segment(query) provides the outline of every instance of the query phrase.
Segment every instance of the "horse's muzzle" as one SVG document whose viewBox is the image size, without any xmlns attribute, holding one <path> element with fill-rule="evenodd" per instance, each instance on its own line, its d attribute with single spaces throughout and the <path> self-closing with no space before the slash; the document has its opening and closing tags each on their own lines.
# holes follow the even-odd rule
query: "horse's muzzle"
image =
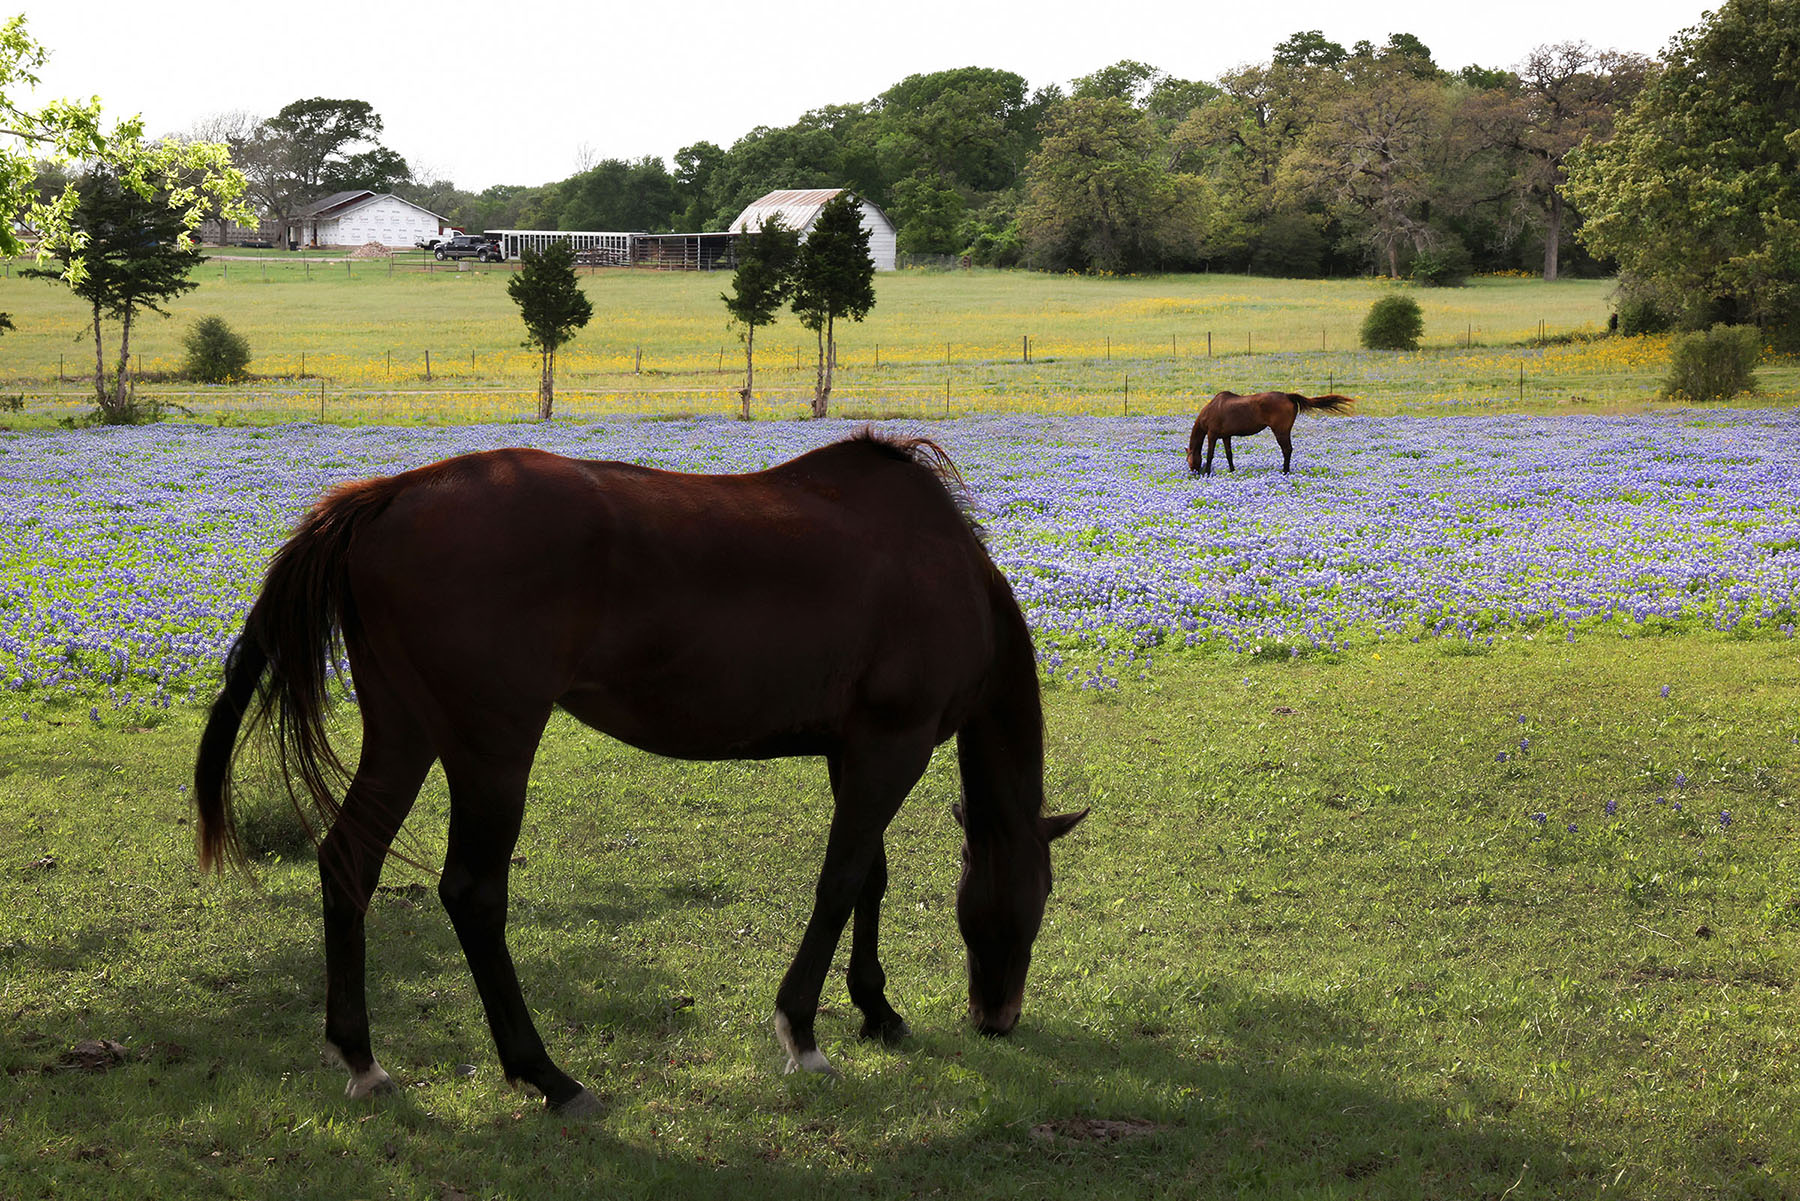
<svg viewBox="0 0 1800 1201">
<path fill-rule="evenodd" d="M 994 1011 L 989 1011 L 977 1003 L 971 1002 L 969 1009 L 969 1017 L 980 1033 L 992 1037 L 1001 1037 L 1007 1035 L 1017 1026 L 1022 1010 L 1022 999 L 1015 999 Z"/>
</svg>

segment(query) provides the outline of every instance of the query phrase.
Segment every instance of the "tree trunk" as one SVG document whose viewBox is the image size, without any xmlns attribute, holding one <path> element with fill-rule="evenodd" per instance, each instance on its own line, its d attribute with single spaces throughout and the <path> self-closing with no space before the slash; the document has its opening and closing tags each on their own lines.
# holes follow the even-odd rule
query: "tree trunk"
<svg viewBox="0 0 1800 1201">
<path fill-rule="evenodd" d="M 130 380 L 130 339 L 133 310 L 127 306 L 121 316 L 121 337 L 118 361 L 113 384 L 114 397 L 109 408 L 108 421 L 112 423 L 126 423 L 134 420 L 133 402 L 129 392 Z"/>
<path fill-rule="evenodd" d="M 813 400 L 812 415 L 815 419 L 825 417 L 828 412 L 829 386 L 826 364 L 826 334 L 828 321 L 821 323 L 817 330 L 818 342 L 818 355 L 815 382 L 815 394 Z"/>
<path fill-rule="evenodd" d="M 1553 186 L 1550 192 L 1545 240 L 1543 279 L 1548 282 L 1557 280 L 1559 272 L 1559 252 L 1561 231 L 1563 223 L 1563 199 L 1559 190 Z"/>
<path fill-rule="evenodd" d="M 554 362 L 555 356 L 554 350 L 546 349 L 541 352 L 541 373 L 537 417 L 541 421 L 551 420 L 553 405 Z"/>
<path fill-rule="evenodd" d="M 97 405 L 102 414 L 108 410 L 108 395 L 104 365 L 101 316 L 100 306 L 96 303 L 93 307 L 93 325 L 96 362 L 95 383 Z"/>
<path fill-rule="evenodd" d="M 746 421 L 750 420 L 750 406 L 753 387 L 754 373 L 753 368 L 754 324 L 748 324 L 745 341 L 746 349 L 746 373 L 744 385 L 740 391 L 741 419 Z"/>
</svg>

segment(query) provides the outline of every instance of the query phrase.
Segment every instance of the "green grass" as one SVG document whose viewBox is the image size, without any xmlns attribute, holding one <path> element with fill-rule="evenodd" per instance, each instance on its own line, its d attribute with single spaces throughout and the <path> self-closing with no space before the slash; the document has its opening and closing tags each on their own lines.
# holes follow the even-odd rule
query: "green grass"
<svg viewBox="0 0 1800 1201">
<path fill-rule="evenodd" d="M 1376 413 L 1458 406 L 1552 409 L 1560 405 L 1641 406 L 1651 401 L 1668 363 L 1664 339 L 1601 339 L 1612 283 L 1488 278 L 1458 289 L 1409 289 L 1426 311 L 1425 351 L 1415 355 L 1357 350 L 1357 329 L 1371 302 L 1398 285 L 1372 280 L 1304 281 L 1202 275 L 1107 279 L 1014 272 L 906 272 L 880 275 L 877 306 L 866 322 L 841 329 L 837 404 L 853 413 L 894 413 L 1187 411 L 1222 387 L 1354 391 Z M 163 394 L 204 421 L 309 420 L 396 422 L 522 418 L 532 410 L 537 368 L 503 284 L 511 270 L 471 264 L 393 265 L 381 260 L 325 263 L 278 258 L 208 262 L 197 275 L 202 287 L 171 304 L 172 320 L 142 320 L 134 336 L 147 390 Z M 598 317 L 560 357 L 560 413 L 735 411 L 742 352 L 719 300 L 729 275 L 606 270 L 585 277 Z M 63 287 L 11 277 L 0 279 L 0 305 L 20 327 L 6 338 L 0 391 L 25 397 L 22 420 L 51 421 L 83 412 L 93 362 L 85 315 Z M 197 388 L 164 378 L 180 367 L 180 338 L 194 318 L 221 314 L 250 341 L 257 381 L 224 389 Z M 790 316 L 759 336 L 759 415 L 797 417 L 810 393 L 814 342 Z M 1782 359 L 1761 369 L 1762 389 L 1772 401 L 1800 398 L 1800 366 Z"/>
<path fill-rule="evenodd" d="M 96 726 L 79 710 L 0 711 L 0 888 L 0 1192 L 10 1197 L 496 1197 L 888 1195 L 1238 1197 L 1782 1197 L 1800 1177 L 1797 966 L 1800 643 L 1693 635 L 1507 643 L 1474 655 L 1409 644 L 1300 662 L 1167 656 L 1153 681 L 1098 700 L 1061 688 L 1048 692 L 1048 784 L 1054 809 L 1094 805 L 1094 816 L 1056 849 L 1058 879 L 1016 1036 L 985 1041 L 961 1024 L 964 972 L 951 904 L 956 868 L 954 752 L 943 749 L 892 829 L 884 939 L 891 994 L 918 1034 L 898 1050 L 860 1045 L 839 969 L 827 987 L 820 1037 L 844 1079 L 784 1078 L 769 1024 L 773 992 L 804 920 L 830 808 L 819 763 L 679 764 L 636 753 L 559 718 L 539 755 L 514 887 L 510 934 L 528 996 L 554 1054 L 611 1104 L 599 1122 L 562 1123 L 501 1084 L 477 1000 L 428 878 L 395 865 L 371 912 L 371 997 L 378 1055 L 403 1086 L 398 1098 L 353 1104 L 320 1051 L 321 967 L 314 865 L 292 841 L 249 882 L 204 880 L 194 871 L 185 794 L 200 715 L 182 710 L 146 730 Z M 445 795 L 434 778 L 408 827 L 427 857 L 442 847 Z M 116 1039 L 125 1059 L 108 1071 L 63 1070 L 62 1057 L 83 1039 Z M 280 810 L 251 806 L 263 839 L 283 843 Z"/>
</svg>

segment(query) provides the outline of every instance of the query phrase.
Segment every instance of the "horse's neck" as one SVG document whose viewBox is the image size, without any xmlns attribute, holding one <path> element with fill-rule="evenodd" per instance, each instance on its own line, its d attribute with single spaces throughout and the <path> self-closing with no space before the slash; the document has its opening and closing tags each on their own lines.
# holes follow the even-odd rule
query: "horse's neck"
<svg viewBox="0 0 1800 1201">
<path fill-rule="evenodd" d="M 1036 821 L 1043 804 L 1043 718 L 1036 663 L 1027 627 L 1010 592 L 995 598 L 996 650 L 989 680 L 979 707 L 959 732 L 958 745 L 965 805 L 972 822 L 1003 828 Z"/>
</svg>

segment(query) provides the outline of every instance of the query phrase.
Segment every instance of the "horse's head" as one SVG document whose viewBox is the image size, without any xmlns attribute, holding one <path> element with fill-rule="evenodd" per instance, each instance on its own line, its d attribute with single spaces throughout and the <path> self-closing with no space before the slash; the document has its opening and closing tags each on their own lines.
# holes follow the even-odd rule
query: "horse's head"
<svg viewBox="0 0 1800 1201">
<path fill-rule="evenodd" d="M 1089 811 L 1030 819 L 1026 828 L 1010 835 L 985 823 L 972 833 L 962 805 L 954 805 L 953 813 L 965 832 L 962 854 L 962 873 L 957 892 L 957 920 L 968 951 L 969 987 L 969 1017 L 984 1034 L 1007 1035 L 1019 1020 L 1033 943 L 1038 933 L 1052 884 L 1049 843 L 1072 829 Z"/>
</svg>

